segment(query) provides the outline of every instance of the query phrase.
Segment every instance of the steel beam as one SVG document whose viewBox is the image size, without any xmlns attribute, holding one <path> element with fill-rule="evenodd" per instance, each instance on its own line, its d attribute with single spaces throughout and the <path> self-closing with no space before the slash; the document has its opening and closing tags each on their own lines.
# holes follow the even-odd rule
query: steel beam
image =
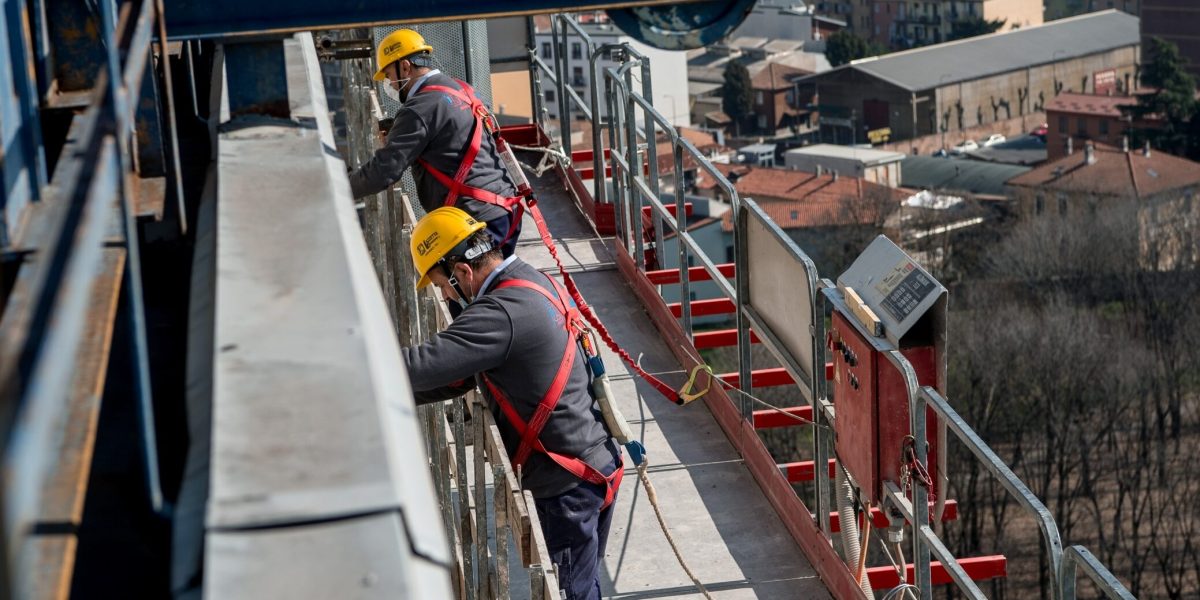
<svg viewBox="0 0 1200 600">
<path fill-rule="evenodd" d="M 0 105 L 0 206 L 0 248 L 8 246 L 14 238 L 26 207 L 40 198 L 40 191 L 46 182 L 46 164 L 41 148 L 41 130 L 34 73 L 28 68 L 35 62 L 30 53 L 32 42 L 26 35 L 29 30 L 25 25 L 25 2 L 21 0 L 5 1 L 0 9 L 0 95 L 4 100 Z"/>
<path fill-rule="evenodd" d="M 226 44 L 225 49 L 225 61 L 230 117 L 246 114 L 258 114 L 286 118 L 290 116 L 286 70 L 283 41 L 273 40 Z"/>
</svg>

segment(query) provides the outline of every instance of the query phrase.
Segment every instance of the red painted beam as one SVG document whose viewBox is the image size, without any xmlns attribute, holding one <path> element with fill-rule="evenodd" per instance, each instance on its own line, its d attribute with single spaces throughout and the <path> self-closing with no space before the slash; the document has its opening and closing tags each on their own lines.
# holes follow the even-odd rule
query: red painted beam
<svg viewBox="0 0 1200 600">
<path fill-rule="evenodd" d="M 959 564 L 973 581 L 983 581 L 1007 576 L 1007 558 L 1002 555 L 987 556 L 958 559 Z M 888 589 L 896 587 L 901 583 L 895 568 L 891 566 L 867 568 L 867 576 L 873 589 Z M 941 585 L 952 583 L 951 577 L 940 561 L 934 561 L 930 564 L 933 585 Z M 906 567 L 906 579 L 911 582 L 914 577 L 914 567 L 909 563 Z"/>
<path fill-rule="evenodd" d="M 592 149 L 588 149 L 584 150 L 572 151 L 572 162 L 592 162 L 594 158 L 594 153 Z M 610 148 L 605 147 L 603 155 L 605 160 L 610 157 Z"/>
<path fill-rule="evenodd" d="M 694 333 L 693 340 L 693 345 L 697 349 L 737 346 L 737 329 L 727 329 L 725 330 L 707 331 Z M 759 337 L 752 331 L 750 331 L 751 343 L 760 343 Z"/>
<path fill-rule="evenodd" d="M 667 204 L 666 207 L 669 213 L 673 217 L 677 217 L 677 205 L 673 204 Z M 685 202 L 685 213 L 687 217 L 691 217 L 693 213 L 693 204 L 690 202 Z M 643 206 L 642 210 L 645 217 L 648 218 L 652 217 L 652 206 Z"/>
<path fill-rule="evenodd" d="M 883 529 L 888 527 L 889 522 L 884 513 L 879 508 L 871 508 L 871 514 L 873 527 L 877 529 Z M 953 521 L 957 519 L 957 502 L 954 500 L 947 500 L 941 520 L 944 522 L 949 521 Z M 831 512 L 829 515 L 832 532 L 840 532 L 840 523 L 837 512 Z M 930 510 L 934 509 L 936 502 L 929 502 Z M 931 521 L 933 516 L 931 512 Z"/>
<path fill-rule="evenodd" d="M 790 483 L 795 483 L 811 481 L 815 478 L 815 470 L 814 461 L 801 461 L 797 462 L 779 464 L 778 467 Z M 827 472 L 829 478 L 834 478 L 836 474 L 836 466 L 837 464 L 835 459 L 829 459 Z"/>
<path fill-rule="evenodd" d="M 753 424 L 756 429 L 764 429 L 797 426 L 806 424 L 770 408 L 763 410 L 757 410 L 753 412 Z M 812 421 L 812 406 L 785 407 L 784 412 L 807 421 Z"/>
<path fill-rule="evenodd" d="M 789 385 L 795 384 L 788 372 L 783 368 L 752 370 L 752 379 L 751 384 L 753 388 L 771 387 Z M 735 388 L 740 387 L 740 377 L 738 373 L 727 373 L 718 375 L 719 378 Z"/>
<path fill-rule="evenodd" d="M 705 316 L 721 314 L 729 314 L 735 312 L 735 306 L 733 302 L 726 298 L 720 298 L 718 299 L 695 300 L 690 302 L 693 316 Z M 671 303 L 668 306 L 675 318 L 679 318 L 682 313 L 680 303 Z"/>
<path fill-rule="evenodd" d="M 676 284 L 680 283 L 679 269 L 667 269 L 648 271 L 645 274 L 650 283 L 657 285 L 661 285 Z M 688 269 L 689 282 L 704 281 L 712 280 L 712 278 L 708 271 L 703 267 L 692 267 Z M 734 263 L 725 263 L 716 265 L 720 273 L 727 278 L 734 277 L 735 273 Z"/>
<path fill-rule="evenodd" d="M 590 180 L 594 178 L 594 167 L 586 167 L 584 168 L 577 168 L 576 170 L 579 176 L 583 180 Z M 607 178 L 611 177 L 611 167 L 605 167 L 605 177 Z"/>
</svg>

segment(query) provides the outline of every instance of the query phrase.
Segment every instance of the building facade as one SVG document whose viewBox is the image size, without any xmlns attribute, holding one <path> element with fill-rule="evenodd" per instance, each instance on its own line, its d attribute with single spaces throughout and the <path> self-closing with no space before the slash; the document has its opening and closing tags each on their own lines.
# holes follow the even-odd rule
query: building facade
<svg viewBox="0 0 1200 600">
<path fill-rule="evenodd" d="M 888 128 L 893 141 L 941 133 L 953 146 L 960 130 L 1041 112 L 1060 92 L 1093 92 L 1098 82 L 1128 85 L 1136 71 L 1140 56 L 1138 18 L 1116 11 L 1105 11 L 1004 33 L 961 40 L 861 60 L 796 82 L 802 91 L 816 95 L 821 114 L 821 139 L 838 143 L 865 143 L 868 132 Z"/>
<path fill-rule="evenodd" d="M 1143 39 L 1158 37 L 1174 44 L 1179 48 L 1180 52 L 1189 62 L 1188 69 L 1200 83 L 1200 4 L 1194 0 L 1141 0 L 1141 22 Z"/>
<path fill-rule="evenodd" d="M 686 126 L 691 124 L 688 100 L 687 59 L 684 53 L 657 49 L 637 42 L 610 23 L 602 13 L 583 18 L 581 27 L 597 45 L 627 43 L 650 60 L 653 96 L 650 100 L 657 110 L 675 126 Z M 590 76 L 591 66 L 585 41 L 571 29 L 566 37 L 567 83 L 585 103 L 590 102 Z M 537 56 L 551 68 L 555 67 L 554 59 L 553 36 L 547 20 L 535 27 L 535 40 Z M 560 109 L 557 92 L 548 81 L 543 81 L 543 103 L 549 119 L 559 119 Z M 619 66 L 611 51 L 598 56 L 596 64 L 602 80 L 604 69 Z M 602 92 L 599 99 L 599 112 L 602 117 L 607 115 L 607 100 Z M 582 114 L 573 103 L 570 110 L 575 119 L 583 119 Z"/>
</svg>

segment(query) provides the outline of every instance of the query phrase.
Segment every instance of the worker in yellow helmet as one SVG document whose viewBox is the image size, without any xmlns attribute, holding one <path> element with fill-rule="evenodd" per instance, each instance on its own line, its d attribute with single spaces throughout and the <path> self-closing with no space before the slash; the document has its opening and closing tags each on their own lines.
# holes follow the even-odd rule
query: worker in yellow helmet
<svg viewBox="0 0 1200 600">
<path fill-rule="evenodd" d="M 622 477 L 621 453 L 610 433 L 590 391 L 590 373 L 581 339 L 586 329 L 580 313 L 563 286 L 514 255 L 504 259 L 481 222 L 455 207 L 441 207 L 427 214 L 414 228 L 411 247 L 420 287 L 435 284 L 446 299 L 466 303 L 466 307 L 448 328 L 423 344 L 403 350 L 411 384 L 419 404 L 455 398 L 481 383 L 514 468 L 522 474 L 522 487 L 532 493 L 553 562 L 558 566 L 561 588 L 570 600 L 600 600 L 599 573 L 613 511 L 611 506 Z"/>
<path fill-rule="evenodd" d="M 412 168 L 420 202 L 427 212 L 442 206 L 456 206 L 484 223 L 505 256 L 512 254 L 519 236 L 521 216 L 520 198 L 514 182 L 501 162 L 492 133 L 497 133 L 494 119 L 468 84 L 448 77 L 433 66 L 433 49 L 418 32 L 408 29 L 400 29 L 386 36 L 377 48 L 377 70 L 373 79 L 384 83 L 384 92 L 401 104 L 383 145 L 368 162 L 349 174 L 353 196 L 357 198 L 383 191 L 398 182 L 406 169 Z"/>
</svg>

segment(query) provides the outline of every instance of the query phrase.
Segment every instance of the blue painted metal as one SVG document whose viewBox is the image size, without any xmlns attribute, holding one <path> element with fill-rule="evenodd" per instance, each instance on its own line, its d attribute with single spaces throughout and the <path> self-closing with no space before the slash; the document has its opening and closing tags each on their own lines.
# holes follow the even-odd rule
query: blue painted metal
<svg viewBox="0 0 1200 600">
<path fill-rule="evenodd" d="M 110 2 L 87 2 L 80 0 L 43 0 L 45 4 L 45 13 L 48 38 L 50 70 L 54 83 L 52 89 L 60 93 L 87 90 L 92 87 L 100 70 L 106 59 L 103 43 L 101 20 L 96 5 L 106 5 Z"/>
<path fill-rule="evenodd" d="M 492 16 L 576 11 L 622 5 L 679 5 L 679 0 L 634 0 L 627 2 L 572 0 L 524 0 L 488 3 L 477 0 L 345 0 L 334 2 L 311 0 L 165 0 L 167 27 L 172 39 L 199 38 L 220 38 L 240 35 L 294 32 L 325 28 L 339 28 L 374 24 L 486 18 Z"/>
<path fill-rule="evenodd" d="M 25 0 L 4 0 L 0 5 L 0 100 L 0 157 L 3 174 L 0 190 L 0 249 L 8 246 L 17 233 L 16 229 L 23 221 L 22 215 L 29 204 L 39 198 L 41 187 L 46 183 L 46 164 L 41 149 L 41 132 L 36 88 L 31 70 L 31 42 L 26 36 L 27 30 L 24 26 Z"/>
<path fill-rule="evenodd" d="M 695 3 L 683 3 L 667 6 L 649 6 L 613 9 L 607 11 L 614 23 L 623 31 L 635 39 L 653 47 L 670 50 L 684 50 L 703 47 L 720 41 L 742 23 L 755 4 L 757 0 L 720 0 Z"/>
<path fill-rule="evenodd" d="M 127 256 L 124 300 L 129 303 L 127 308 L 131 327 L 133 379 L 138 401 L 146 487 L 153 510 L 160 515 L 168 512 L 162 492 L 158 462 L 156 436 L 142 285 L 139 238 L 132 196 L 125 185 L 126 178 L 120 177 L 118 188 Z M 106 77 L 108 98 L 111 103 L 117 142 L 121 150 L 117 157 L 119 171 L 124 173 L 129 171 L 127 138 L 123 133 L 131 130 L 132 118 L 127 90 L 140 87 L 153 26 L 152 22 L 140 17 L 132 24 L 133 30 L 127 38 L 136 45 L 125 49 L 130 72 L 122 71 L 117 40 L 115 7 L 112 2 L 101 0 L 100 5 L 103 45 L 106 50 L 106 72 L 118 76 Z M 145 15 L 147 3 L 154 0 L 141 0 L 137 15 Z"/>
<path fill-rule="evenodd" d="M 225 45 L 225 60 L 230 116 L 235 117 L 242 114 L 260 114 L 284 118 L 290 117 L 284 49 L 282 40 L 277 40 L 235 43 Z"/>
</svg>

